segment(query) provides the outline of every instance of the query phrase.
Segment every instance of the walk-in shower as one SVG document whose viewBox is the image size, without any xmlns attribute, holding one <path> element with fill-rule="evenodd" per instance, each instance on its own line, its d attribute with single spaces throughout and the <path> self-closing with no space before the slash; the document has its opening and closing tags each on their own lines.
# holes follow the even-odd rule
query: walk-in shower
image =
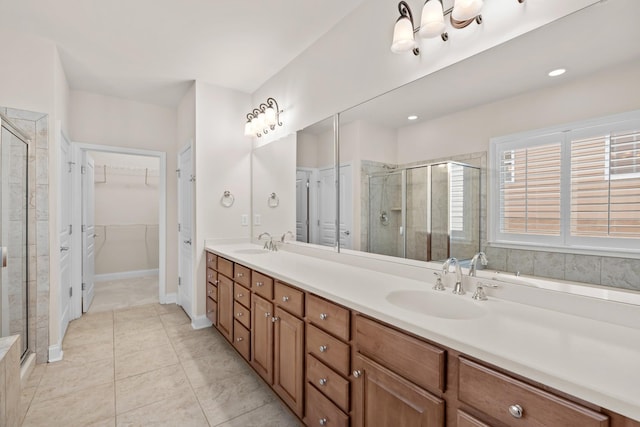
<svg viewBox="0 0 640 427">
<path fill-rule="evenodd" d="M 466 164 L 448 161 L 448 162 L 396 168 L 389 171 L 368 174 L 369 195 L 368 206 L 364 207 L 368 210 L 367 241 L 367 252 L 426 261 L 444 260 L 451 256 L 461 259 L 471 258 L 479 249 L 480 169 Z"/>
<path fill-rule="evenodd" d="M 0 136 L 0 214 L 1 220 L 0 243 L 2 250 L 2 266 L 0 278 L 0 326 L 1 336 L 21 335 L 22 356 L 26 355 L 28 344 L 28 307 L 29 303 L 28 284 L 28 138 L 4 116 L 0 114 L 1 131 Z"/>
</svg>

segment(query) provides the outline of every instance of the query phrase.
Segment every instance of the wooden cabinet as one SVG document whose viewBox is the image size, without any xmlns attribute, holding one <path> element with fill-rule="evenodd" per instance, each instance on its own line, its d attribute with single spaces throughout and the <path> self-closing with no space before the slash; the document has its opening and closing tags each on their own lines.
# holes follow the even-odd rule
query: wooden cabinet
<svg viewBox="0 0 640 427">
<path fill-rule="evenodd" d="M 307 300 L 307 320 L 340 339 L 344 341 L 348 341 L 350 337 L 350 311 L 347 309 L 324 299 L 312 295 L 308 295 Z"/>
<path fill-rule="evenodd" d="M 304 394 L 303 390 L 304 386 L 304 321 L 286 312 L 281 307 L 275 307 L 274 336 L 274 368 L 273 387 L 276 392 L 295 413 L 301 417 L 303 413 L 304 404 L 303 400 Z"/>
<path fill-rule="evenodd" d="M 216 301 L 209 297 L 207 297 L 206 304 L 206 313 L 207 317 L 212 323 L 215 327 L 217 324 L 217 305 Z"/>
<path fill-rule="evenodd" d="M 238 283 L 247 288 L 251 287 L 251 270 L 246 267 L 236 263 L 233 268 L 234 273 L 233 280 Z"/>
<path fill-rule="evenodd" d="M 517 380 L 490 368 L 464 358 L 459 358 L 459 386 L 458 397 L 460 401 L 481 411 L 507 425 L 528 427 L 539 426 L 588 427 L 605 427 L 609 425 L 609 418 L 605 415 L 594 411 L 521 381 Z"/>
<path fill-rule="evenodd" d="M 224 337 L 231 342 L 233 339 L 233 324 L 234 320 L 233 311 L 233 282 L 227 277 L 219 274 L 218 293 L 218 317 L 217 328 Z"/>
<path fill-rule="evenodd" d="M 455 427 L 491 427 L 490 425 L 483 422 L 474 417 L 467 413 L 458 409 L 456 418 L 457 426 Z"/>
<path fill-rule="evenodd" d="M 444 427 L 445 419 L 444 415 L 445 405 L 444 401 L 364 356 L 357 354 L 354 360 L 354 376 L 358 376 L 353 383 L 353 416 L 353 426 L 358 427 L 372 426 L 389 427 L 401 426 L 406 427 Z M 417 365 L 414 369 L 421 369 Z"/>
<path fill-rule="evenodd" d="M 252 289 L 255 293 L 268 300 L 273 300 L 273 279 L 267 276 L 255 271 L 251 272 L 251 285 Z"/>
<path fill-rule="evenodd" d="M 254 294 L 252 300 L 252 305 L 251 309 L 252 317 L 251 352 L 251 364 L 256 371 L 268 384 L 272 384 L 273 380 L 273 315 L 273 304 L 261 297 Z"/>
<path fill-rule="evenodd" d="M 236 349 L 245 360 L 249 360 L 250 356 L 250 330 L 244 327 L 244 325 L 237 321 L 235 321 L 234 328 L 234 335 L 233 344 Z"/>
</svg>

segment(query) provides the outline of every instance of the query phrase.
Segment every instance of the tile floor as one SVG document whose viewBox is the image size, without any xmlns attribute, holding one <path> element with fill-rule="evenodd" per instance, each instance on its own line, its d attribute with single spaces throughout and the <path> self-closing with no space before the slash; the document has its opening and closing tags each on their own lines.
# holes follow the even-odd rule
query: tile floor
<svg viewBox="0 0 640 427">
<path fill-rule="evenodd" d="M 70 324 L 63 343 L 64 361 L 36 366 L 22 393 L 23 426 L 209 426 L 242 427 L 256 426 L 299 427 L 298 421 L 214 328 L 193 330 L 185 313 L 177 305 L 162 305 L 155 303 L 124 309 L 87 314 Z"/>
<path fill-rule="evenodd" d="M 150 276 L 113 280 L 101 282 L 95 282 L 94 287 L 94 299 L 89 309 L 89 313 L 94 313 L 159 302 L 159 298 L 158 275 Z"/>
</svg>

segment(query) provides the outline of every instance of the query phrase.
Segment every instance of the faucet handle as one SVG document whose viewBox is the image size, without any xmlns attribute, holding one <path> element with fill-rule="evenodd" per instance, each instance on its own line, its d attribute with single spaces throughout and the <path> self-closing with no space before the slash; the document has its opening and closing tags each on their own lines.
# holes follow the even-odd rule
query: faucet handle
<svg viewBox="0 0 640 427">
<path fill-rule="evenodd" d="M 478 282 L 477 282 L 476 286 L 477 286 L 475 291 L 473 295 L 472 294 L 472 299 L 481 301 L 485 301 L 488 299 L 486 294 L 484 291 L 484 287 L 496 288 L 499 286 L 497 285 L 488 283 Z"/>
<path fill-rule="evenodd" d="M 434 290 L 443 291 L 445 290 L 445 288 L 442 281 L 442 275 L 439 273 L 435 272 L 433 273 L 436 277 L 436 283 L 433 287 Z"/>
</svg>

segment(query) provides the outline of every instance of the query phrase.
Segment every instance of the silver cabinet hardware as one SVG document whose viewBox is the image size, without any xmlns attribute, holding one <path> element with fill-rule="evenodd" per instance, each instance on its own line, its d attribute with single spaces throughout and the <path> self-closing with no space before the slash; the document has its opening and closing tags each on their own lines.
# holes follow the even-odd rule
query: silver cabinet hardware
<svg viewBox="0 0 640 427">
<path fill-rule="evenodd" d="M 323 353 L 327 351 L 328 349 L 329 348 L 325 345 L 321 345 L 319 348 L 319 351 Z"/>
<path fill-rule="evenodd" d="M 524 411 L 524 409 L 518 404 L 513 405 L 509 406 L 508 410 L 511 415 L 516 418 L 522 418 Z"/>
<path fill-rule="evenodd" d="M 266 312 L 265 314 L 265 318 L 267 318 L 271 316 L 271 313 L 270 312 Z"/>
<path fill-rule="evenodd" d="M 243 273 L 240 272 L 236 274 L 236 277 L 240 278 L 243 277 Z"/>
<path fill-rule="evenodd" d="M 210 296 L 212 294 L 212 290 L 208 290 L 207 294 L 208 293 Z"/>
<path fill-rule="evenodd" d="M 243 338 L 241 337 L 239 337 L 235 339 L 237 340 L 235 341 L 239 342 L 243 341 Z"/>
<path fill-rule="evenodd" d="M 319 425 L 323 426 L 327 425 L 327 418 L 321 418 L 319 421 Z"/>
<path fill-rule="evenodd" d="M 320 315 L 320 319 L 322 320 L 326 320 L 328 318 L 328 314 L 325 313 L 321 313 Z"/>
<path fill-rule="evenodd" d="M 220 283 L 219 280 L 215 280 L 213 283 L 213 284 L 218 285 Z"/>
<path fill-rule="evenodd" d="M 320 386 L 324 386 L 326 385 L 328 380 L 325 378 L 321 378 L 319 381 Z"/>
<path fill-rule="evenodd" d="M 272 323 L 274 323 L 278 321 L 279 319 L 277 316 L 276 317 L 272 317 L 271 319 Z"/>
<path fill-rule="evenodd" d="M 265 284 L 262 282 L 256 282 L 256 286 L 259 287 L 261 287 Z"/>
<path fill-rule="evenodd" d="M 241 312 L 237 312 L 236 316 L 239 317 L 240 317 L 244 314 Z"/>
<path fill-rule="evenodd" d="M 289 297 L 287 296 L 283 296 L 282 299 L 283 302 L 287 302 L 289 301 Z"/>
<path fill-rule="evenodd" d="M 243 294 L 242 293 L 238 293 L 237 296 L 237 298 L 242 298 L 243 296 Z"/>
<path fill-rule="evenodd" d="M 362 374 L 361 370 L 354 370 L 352 374 L 355 378 L 359 378 Z"/>
</svg>

